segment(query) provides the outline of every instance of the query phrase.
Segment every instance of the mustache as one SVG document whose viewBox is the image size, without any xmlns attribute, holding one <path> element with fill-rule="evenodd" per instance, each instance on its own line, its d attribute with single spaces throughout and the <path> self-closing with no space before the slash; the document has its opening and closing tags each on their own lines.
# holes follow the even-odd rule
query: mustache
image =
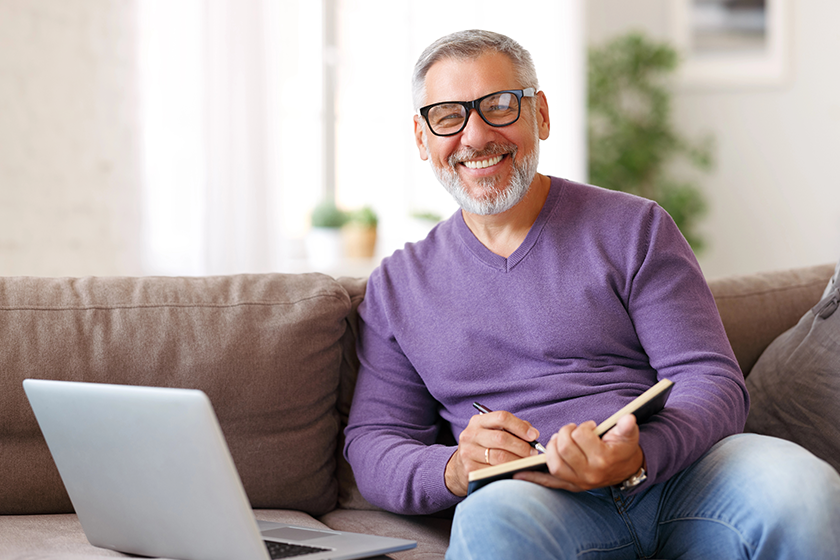
<svg viewBox="0 0 840 560">
<path fill-rule="evenodd" d="M 470 148 L 461 148 L 449 156 L 447 163 L 452 167 L 464 161 L 486 158 L 499 155 L 510 154 L 515 161 L 518 148 L 515 144 L 502 144 L 494 142 L 488 144 L 481 150 L 474 150 Z"/>
</svg>

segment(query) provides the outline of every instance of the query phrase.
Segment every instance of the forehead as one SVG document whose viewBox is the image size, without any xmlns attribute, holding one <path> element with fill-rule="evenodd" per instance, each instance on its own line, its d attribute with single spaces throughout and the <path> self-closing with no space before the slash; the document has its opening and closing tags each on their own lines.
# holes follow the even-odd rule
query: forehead
<svg viewBox="0 0 840 560">
<path fill-rule="evenodd" d="M 516 80 L 516 70 L 512 61 L 507 55 L 496 52 L 489 52 L 473 59 L 447 58 L 441 59 L 431 66 L 426 75 L 425 85 L 426 93 L 425 105 L 443 101 L 469 101 L 500 90 L 518 89 L 523 86 Z"/>
</svg>

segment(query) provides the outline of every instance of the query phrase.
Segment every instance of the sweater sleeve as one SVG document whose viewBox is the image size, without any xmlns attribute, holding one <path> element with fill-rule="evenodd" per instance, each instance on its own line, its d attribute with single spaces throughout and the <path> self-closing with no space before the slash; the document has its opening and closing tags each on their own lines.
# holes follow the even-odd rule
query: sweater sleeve
<svg viewBox="0 0 840 560">
<path fill-rule="evenodd" d="M 403 514 L 429 514 L 455 505 L 460 499 L 449 491 L 443 482 L 446 464 L 456 448 L 435 443 L 442 422 L 438 413 L 439 406 L 401 349 L 398 341 L 389 326 L 387 299 L 384 276 L 380 268 L 370 277 L 364 302 L 360 307 L 360 334 L 357 348 L 360 361 L 360 369 L 346 433 L 345 456 L 352 467 L 361 493 L 371 503 L 386 510 Z"/>
<path fill-rule="evenodd" d="M 641 427 L 640 443 L 645 454 L 649 480 L 643 487 L 666 480 L 695 461 L 720 439 L 743 430 L 749 406 L 749 398 L 741 372 L 723 327 L 715 302 L 692 251 L 672 220 L 660 207 L 653 205 L 650 210 L 646 240 L 635 260 L 639 265 L 631 279 L 627 304 L 638 338 L 658 378 L 671 378 L 675 385 L 665 410 Z"/>
</svg>

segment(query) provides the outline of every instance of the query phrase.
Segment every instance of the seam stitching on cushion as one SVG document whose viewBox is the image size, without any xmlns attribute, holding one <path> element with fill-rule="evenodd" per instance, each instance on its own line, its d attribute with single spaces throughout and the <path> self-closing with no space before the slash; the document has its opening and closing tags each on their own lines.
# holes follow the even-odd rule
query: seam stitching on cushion
<svg viewBox="0 0 840 560">
<path fill-rule="evenodd" d="M 41 306 L 0 307 L 0 311 L 74 311 L 130 309 L 182 308 L 230 308 L 246 306 L 275 306 L 279 305 L 286 306 L 294 305 L 311 300 L 325 297 L 341 301 L 344 298 L 329 294 L 320 294 L 318 295 L 288 302 L 282 301 L 268 302 L 250 301 L 224 304 L 202 303 L 162 303 L 139 305 L 109 305 L 87 306 L 69 306 L 65 307 Z"/>
<path fill-rule="evenodd" d="M 810 282 L 793 285 L 788 285 L 783 287 L 768 289 L 761 291 L 753 291 L 748 293 L 742 294 L 725 295 L 715 296 L 715 299 L 735 299 L 749 297 L 793 290 L 807 288 L 817 285 L 822 285 L 826 282 L 820 281 L 814 281 Z"/>
</svg>

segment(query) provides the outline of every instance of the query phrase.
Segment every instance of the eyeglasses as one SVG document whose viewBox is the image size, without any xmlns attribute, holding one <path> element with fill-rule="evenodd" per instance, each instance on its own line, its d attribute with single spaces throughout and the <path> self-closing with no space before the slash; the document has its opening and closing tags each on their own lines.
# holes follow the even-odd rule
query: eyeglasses
<svg viewBox="0 0 840 560">
<path fill-rule="evenodd" d="M 452 101 L 436 103 L 420 108 L 419 113 L 426 121 L 432 133 L 438 136 L 450 136 L 460 133 L 466 126 L 472 109 L 476 110 L 483 120 L 489 125 L 495 127 L 505 127 L 514 123 L 520 118 L 522 97 L 535 97 L 535 88 L 524 89 L 499 91 L 472 101 Z"/>
</svg>

